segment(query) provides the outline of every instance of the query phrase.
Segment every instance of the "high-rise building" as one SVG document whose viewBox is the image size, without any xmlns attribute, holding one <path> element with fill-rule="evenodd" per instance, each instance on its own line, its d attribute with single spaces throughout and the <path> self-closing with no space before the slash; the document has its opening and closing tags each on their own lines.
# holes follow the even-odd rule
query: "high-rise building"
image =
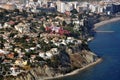
<svg viewBox="0 0 120 80">
<path fill-rule="evenodd" d="M 63 13 L 65 12 L 65 3 L 60 1 L 57 1 L 56 3 L 57 7 L 57 11 Z"/>
</svg>

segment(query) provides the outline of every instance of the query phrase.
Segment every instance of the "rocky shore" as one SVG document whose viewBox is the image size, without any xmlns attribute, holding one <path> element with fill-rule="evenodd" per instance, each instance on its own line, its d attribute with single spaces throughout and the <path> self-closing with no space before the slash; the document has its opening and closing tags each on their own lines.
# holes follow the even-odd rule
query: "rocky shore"
<svg viewBox="0 0 120 80">
<path fill-rule="evenodd" d="M 94 62 L 87 65 L 79 69 L 77 69 L 71 72 L 64 75 L 60 75 L 56 77 L 50 77 L 44 79 L 46 80 L 50 80 L 59 78 L 69 76 L 77 74 L 81 71 L 85 70 L 85 69 L 93 66 L 101 62 L 102 60 L 102 58 L 97 59 L 95 62 Z"/>
<path fill-rule="evenodd" d="M 73 54 L 69 54 L 70 59 L 70 63 L 71 67 L 65 67 L 62 69 L 58 69 L 60 70 L 56 69 L 56 70 L 53 68 L 47 66 L 47 65 L 44 67 L 39 67 L 41 66 L 33 68 L 27 72 L 26 73 L 22 73 L 15 77 L 11 76 L 10 78 L 10 76 L 5 78 L 7 80 L 12 80 L 10 79 L 15 80 L 49 80 L 56 79 L 62 77 L 73 75 L 74 75 L 85 69 L 94 65 L 102 61 L 102 59 L 100 58 L 98 58 L 98 56 L 92 52 L 91 51 L 83 50 L 82 52 Z"/>
</svg>

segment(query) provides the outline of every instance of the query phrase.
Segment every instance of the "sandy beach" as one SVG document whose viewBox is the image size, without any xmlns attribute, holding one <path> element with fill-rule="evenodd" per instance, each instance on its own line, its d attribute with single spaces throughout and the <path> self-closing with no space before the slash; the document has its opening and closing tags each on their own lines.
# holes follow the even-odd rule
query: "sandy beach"
<svg viewBox="0 0 120 80">
<path fill-rule="evenodd" d="M 113 18 L 108 20 L 102 21 L 98 23 L 94 24 L 94 29 L 95 29 L 104 25 L 112 22 L 119 21 L 120 19 L 120 17 L 115 17 L 117 18 Z"/>
<path fill-rule="evenodd" d="M 99 58 L 98 60 L 83 67 L 84 68 L 77 69 L 71 72 L 64 75 L 60 75 L 55 77 L 48 77 L 44 79 L 46 80 L 50 80 L 59 78 L 69 76 L 74 75 L 78 73 L 83 70 L 85 70 L 85 69 L 95 65 L 101 62 L 102 60 L 102 58 Z"/>
</svg>

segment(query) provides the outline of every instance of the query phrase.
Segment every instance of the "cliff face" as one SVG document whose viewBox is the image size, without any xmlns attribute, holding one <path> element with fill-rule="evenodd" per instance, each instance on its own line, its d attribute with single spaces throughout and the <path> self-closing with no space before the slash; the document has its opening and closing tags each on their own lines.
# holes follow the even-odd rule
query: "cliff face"
<svg viewBox="0 0 120 80">
<path fill-rule="evenodd" d="M 74 53 L 70 54 L 70 52 L 73 52 L 73 50 L 67 49 L 67 51 L 60 51 L 62 52 L 58 55 L 52 58 L 50 63 L 48 64 L 50 65 L 45 64 L 44 66 L 38 66 L 33 68 L 29 71 L 26 73 L 22 73 L 16 77 L 6 77 L 6 79 L 4 80 L 44 80 L 45 78 L 59 76 L 57 75 L 62 75 L 70 72 L 74 70 L 75 69 L 81 68 L 91 63 L 96 61 L 98 58 L 95 54 L 90 51 L 86 50 L 84 50 Z M 66 52 L 69 51 L 69 54 Z"/>
<path fill-rule="evenodd" d="M 93 53 L 89 51 L 84 50 L 83 52 L 82 50 L 82 52 L 78 54 L 74 54 L 70 55 L 71 59 L 70 57 L 71 61 L 71 64 L 73 68 L 81 68 L 97 60 L 98 57 Z"/>
</svg>

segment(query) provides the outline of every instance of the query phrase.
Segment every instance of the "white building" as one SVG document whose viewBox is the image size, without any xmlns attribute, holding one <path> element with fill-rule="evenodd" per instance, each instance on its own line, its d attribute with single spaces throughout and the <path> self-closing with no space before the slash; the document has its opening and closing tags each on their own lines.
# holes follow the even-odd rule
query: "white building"
<svg viewBox="0 0 120 80">
<path fill-rule="evenodd" d="M 55 7 L 55 4 L 54 3 L 50 3 L 50 7 Z"/>
<path fill-rule="evenodd" d="M 1 22 L 0 25 L 0 29 L 2 29 L 3 28 Z"/>
<path fill-rule="evenodd" d="M 91 11 L 92 12 L 103 13 L 104 11 L 104 5 L 98 4 L 91 4 L 90 3 L 89 8 Z"/>
<path fill-rule="evenodd" d="M 103 13 L 104 11 L 104 7 L 100 6 L 98 6 L 98 13 Z"/>
<path fill-rule="evenodd" d="M 4 50 L 0 49 L 0 53 L 6 54 L 6 52 Z"/>
<path fill-rule="evenodd" d="M 92 5 L 92 3 L 89 7 L 91 11 L 92 12 L 96 12 L 97 10 L 97 6 L 96 5 Z"/>
<path fill-rule="evenodd" d="M 88 11 L 89 9 L 90 4 L 86 2 L 82 2 L 82 3 L 77 4 L 77 8 L 76 8 L 78 12 L 84 11 Z"/>
<path fill-rule="evenodd" d="M 9 22 L 5 22 L 3 26 L 5 28 L 7 28 L 12 27 L 7 23 Z"/>
<path fill-rule="evenodd" d="M 89 7 L 89 3 L 88 2 L 84 2 L 80 4 L 82 5 L 80 6 L 85 7 Z"/>
<path fill-rule="evenodd" d="M 15 26 L 15 29 L 21 33 L 25 33 L 30 31 L 30 29 L 29 24 L 25 23 L 27 24 L 21 23 L 19 23 L 19 24 Z"/>
<path fill-rule="evenodd" d="M 77 9 L 78 3 L 77 1 L 73 2 L 69 2 L 67 3 L 72 4 L 72 8 L 73 6 L 76 10 Z"/>
<path fill-rule="evenodd" d="M 63 13 L 65 12 L 65 3 L 60 1 L 58 1 L 56 2 L 57 6 L 57 11 Z"/>
<path fill-rule="evenodd" d="M 73 8 L 73 4 L 71 3 L 67 3 L 65 6 L 65 11 L 71 11 Z"/>
</svg>

